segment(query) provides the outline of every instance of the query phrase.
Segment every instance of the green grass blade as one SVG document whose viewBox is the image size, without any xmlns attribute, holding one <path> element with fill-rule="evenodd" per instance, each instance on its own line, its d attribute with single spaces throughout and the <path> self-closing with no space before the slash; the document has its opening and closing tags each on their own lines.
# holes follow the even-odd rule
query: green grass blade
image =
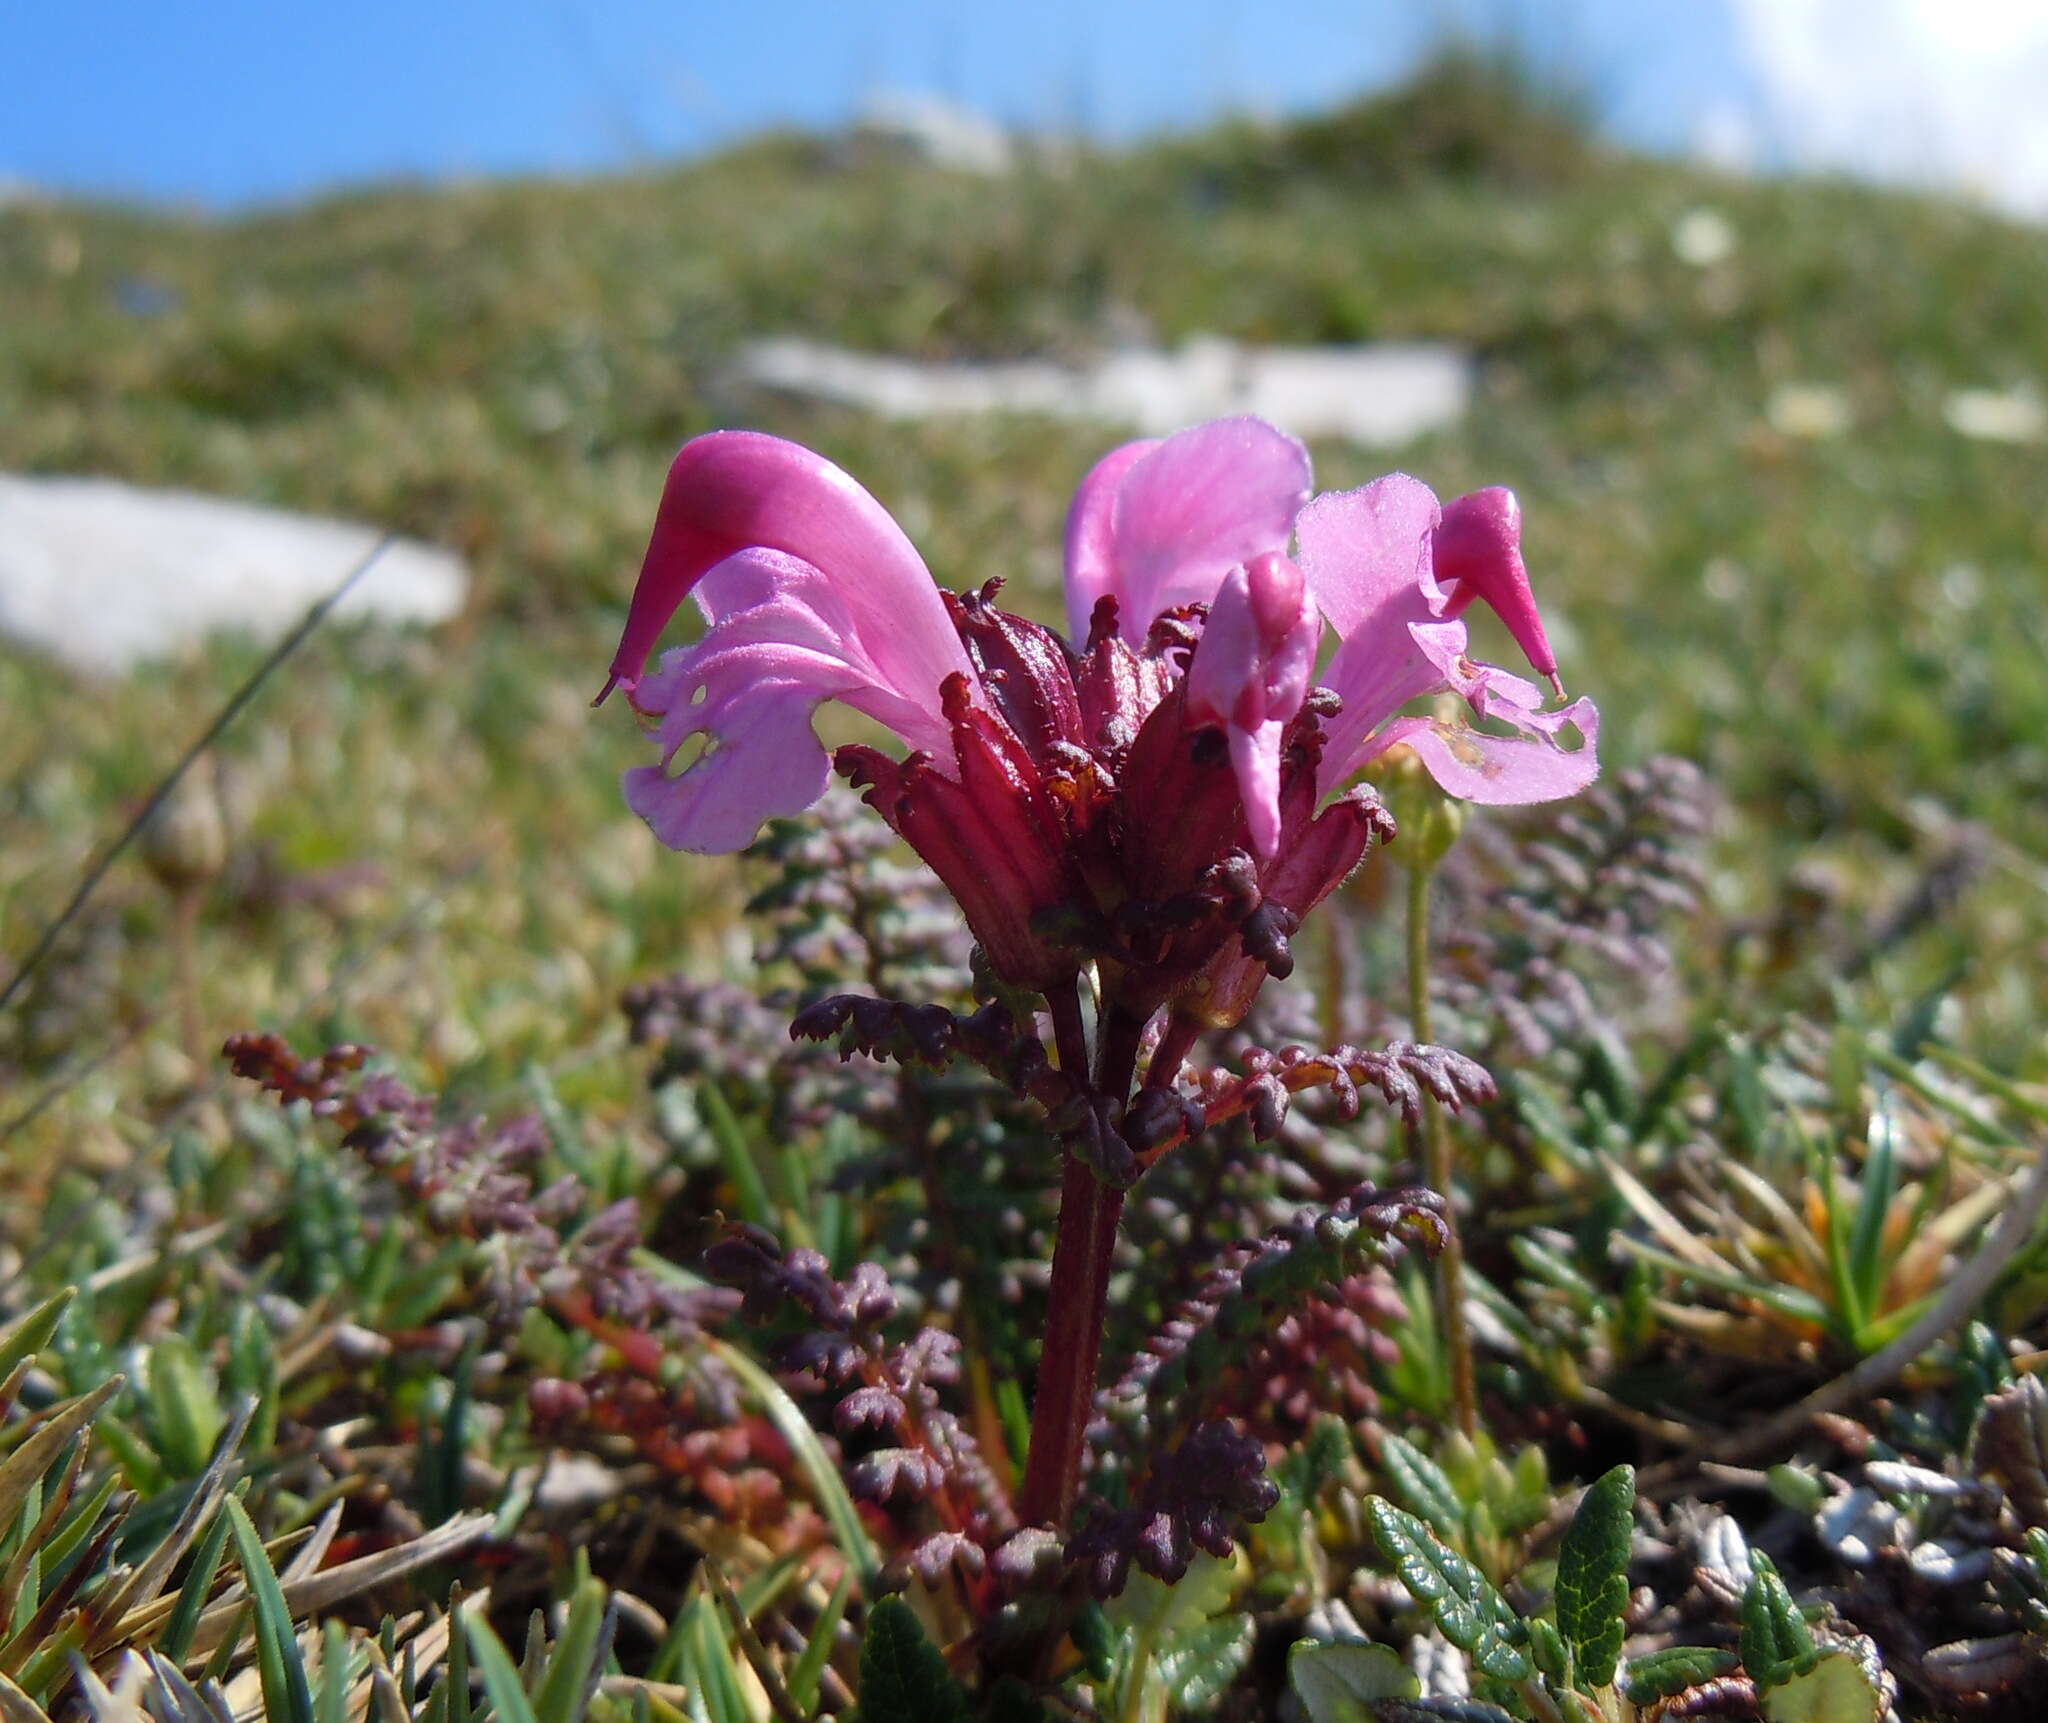
<svg viewBox="0 0 2048 1723">
<path fill-rule="evenodd" d="M 230 1524 L 224 1504 L 205 1531 L 157 1649 L 173 1664 L 183 1666 L 225 1550 Z"/>
<path fill-rule="evenodd" d="M 692 1687 L 701 1690 L 713 1723 L 755 1723 L 747 1703 L 744 1684 L 737 1660 L 716 1608 L 708 1594 L 700 1596 L 694 1608 L 695 1624 L 692 1647 Z"/>
<path fill-rule="evenodd" d="M 324 1626 L 322 1635 L 319 1686 L 314 1703 L 315 1723 L 347 1723 L 348 1704 L 349 1644 L 346 1629 L 339 1622 L 330 1620 Z"/>
<path fill-rule="evenodd" d="M 831 1528 L 838 1548 L 858 1571 L 864 1592 L 872 1596 L 880 1559 L 844 1483 L 840 1469 L 827 1454 L 811 1424 L 774 1378 L 742 1350 L 708 1334 L 704 1344 L 739 1377 L 793 1451 Z"/>
<path fill-rule="evenodd" d="M 753 1224 L 779 1231 L 783 1218 L 772 1200 L 760 1165 L 737 1118 L 714 1082 L 701 1078 L 695 1088 L 700 1111 L 717 1144 L 738 1197 L 742 1218 Z"/>
<path fill-rule="evenodd" d="M 1615 1240 L 1627 1252 L 1685 1279 L 1753 1299 L 1781 1313 L 1834 1331 L 1837 1317 L 1822 1301 L 1803 1290 L 1759 1281 L 1731 1269 L 1714 1269 L 1679 1257 L 1640 1240 L 1624 1237 Z"/>
<path fill-rule="evenodd" d="M 75 1508 L 37 1553 L 37 1570 L 46 1575 L 58 1571 L 95 1526 L 122 1482 L 117 1475 L 109 1475 L 86 1502 Z"/>
<path fill-rule="evenodd" d="M 1868 1323 L 1878 1312 L 1888 1268 L 1884 1253 L 1886 1225 L 1897 1188 L 1897 1127 L 1889 1112 L 1880 1107 L 1871 1116 L 1861 1195 L 1849 1244 L 1849 1263 L 1862 1306 L 1858 1327 Z"/>
<path fill-rule="evenodd" d="M 608 1602 L 604 1584 L 593 1578 L 585 1578 L 575 1589 L 560 1636 L 549 1659 L 543 1680 L 533 1702 L 538 1723 L 580 1723 L 602 1654 L 608 1619 Z"/>
<path fill-rule="evenodd" d="M 469 1637 L 461 1628 L 460 1589 L 451 1601 L 451 1609 L 457 1616 L 456 1631 L 451 1632 L 447 1652 L 447 1676 L 436 1691 L 447 1692 L 448 1700 L 445 1717 L 440 1723 L 470 1723 L 472 1712 Z"/>
<path fill-rule="evenodd" d="M 787 1683 L 791 1696 L 807 1715 L 815 1714 L 824 1671 L 831 1657 L 838 1628 L 843 1618 L 853 1583 L 853 1575 L 848 1569 L 842 1575 L 818 1620 L 810 1640 L 792 1668 Z"/>
<path fill-rule="evenodd" d="M 533 1706 L 520 1680 L 517 1667 L 503 1642 L 478 1610 L 465 1609 L 462 1616 L 462 1624 L 498 1723 L 538 1723 Z"/>
<path fill-rule="evenodd" d="M 315 1723 L 306 1669 L 280 1583 L 259 1536 L 239 1498 L 229 1497 L 224 1505 L 254 1609 L 260 1680 L 267 1717 L 287 1723 Z"/>
<path fill-rule="evenodd" d="M 67 1288 L 44 1302 L 0 1331 L 0 1379 L 5 1379 L 19 1364 L 34 1358 L 48 1346 L 76 1295 L 76 1288 Z"/>
</svg>

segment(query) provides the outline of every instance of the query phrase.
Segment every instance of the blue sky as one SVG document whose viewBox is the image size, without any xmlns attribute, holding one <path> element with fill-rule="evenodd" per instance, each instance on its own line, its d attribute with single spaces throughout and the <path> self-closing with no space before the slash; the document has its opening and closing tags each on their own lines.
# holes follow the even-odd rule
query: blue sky
<svg viewBox="0 0 2048 1723">
<path fill-rule="evenodd" d="M 1749 83 L 1730 0 L 992 0 L 761 0 L 745 5 L 644 0 L 361 0 L 350 6 L 222 0 L 172 6 L 161 0 L 0 0 L 0 175 L 53 189 L 234 207 L 377 178 L 587 170 L 688 153 L 774 121 L 835 124 L 878 89 L 936 90 L 1015 124 L 1081 126 L 1110 138 L 1199 121 L 1227 108 L 1310 109 L 1396 77 L 1449 28 L 1508 29 L 1588 91 L 1614 131 L 1659 147 L 1685 147 L 1708 113 L 1746 101 Z"/>
</svg>

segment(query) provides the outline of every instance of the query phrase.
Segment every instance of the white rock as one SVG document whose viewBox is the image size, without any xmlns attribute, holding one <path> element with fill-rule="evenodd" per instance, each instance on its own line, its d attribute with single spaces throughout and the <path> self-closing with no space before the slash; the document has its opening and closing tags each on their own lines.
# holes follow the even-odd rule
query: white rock
<svg viewBox="0 0 2048 1723">
<path fill-rule="evenodd" d="M 1698 206 L 1687 211 L 1674 223 L 1671 234 L 1672 249 L 1680 261 L 1697 268 L 1709 268 L 1727 260 L 1737 248 L 1737 232 L 1724 214 L 1710 206 Z"/>
<path fill-rule="evenodd" d="M 1954 392 L 1944 401 L 1944 417 L 1953 430 L 1971 439 L 2021 444 L 2039 442 L 2048 431 L 2048 412 L 2037 392 L 2025 386 L 2011 390 L 1967 389 Z"/>
<path fill-rule="evenodd" d="M 333 590 L 381 536 L 370 526 L 298 515 L 188 492 L 147 490 L 103 479 L 0 476 L 0 635 L 43 650 L 87 672 L 119 672 L 144 659 L 175 653 L 215 631 L 240 631 L 267 642 L 281 637 L 312 603 Z M 424 543 L 401 539 L 389 545 L 337 609 L 337 616 L 432 624 L 449 619 L 463 607 L 468 575 L 460 558 Z"/>
<path fill-rule="evenodd" d="M 791 336 L 762 340 L 742 349 L 739 368 L 747 381 L 903 419 L 1003 411 L 1129 425 L 1158 436 L 1202 420 L 1242 413 L 1257 414 L 1298 435 L 1343 437 L 1365 445 L 1395 445 L 1459 421 L 1470 398 L 1473 368 L 1469 355 L 1454 347 L 1430 342 L 1287 348 L 1248 346 L 1206 335 L 1171 351 L 1126 347 L 1086 370 L 1040 361 L 997 363 L 927 363 L 849 351 Z"/>
<path fill-rule="evenodd" d="M 870 98 L 853 130 L 858 141 L 883 145 L 954 171 L 1001 176 L 1014 166 L 1011 139 L 1000 125 L 977 112 L 929 93 L 887 90 Z"/>
<path fill-rule="evenodd" d="M 1808 440 L 1821 440 L 1841 435 L 1853 425 L 1853 410 L 1846 392 L 1837 386 L 1815 383 L 1786 383 L 1773 390 L 1766 407 L 1766 417 L 1771 427 L 1782 435 Z"/>
</svg>

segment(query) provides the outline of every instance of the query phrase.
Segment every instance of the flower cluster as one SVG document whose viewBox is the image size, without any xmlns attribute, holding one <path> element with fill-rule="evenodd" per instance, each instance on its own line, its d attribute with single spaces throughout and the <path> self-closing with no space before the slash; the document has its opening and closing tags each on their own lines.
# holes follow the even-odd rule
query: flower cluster
<svg viewBox="0 0 2048 1723">
<path fill-rule="evenodd" d="M 902 760 L 865 745 L 840 748 L 836 765 L 946 883 L 998 978 L 1030 992 L 1060 988 L 1093 962 L 1109 1001 L 1140 1022 L 1162 1010 L 1193 1028 L 1236 1022 L 1267 975 L 1289 969 L 1288 935 L 1392 827 L 1369 789 L 1345 786 L 1389 748 L 1409 748 L 1448 794 L 1477 802 L 1530 803 L 1575 793 L 1596 775 L 1597 714 L 1588 700 L 1551 707 L 1537 685 L 1469 658 L 1462 614 L 1476 599 L 1491 606 L 1553 689 L 1558 673 L 1521 557 L 1519 513 L 1506 490 L 1484 490 L 1445 505 L 1405 474 L 1312 499 L 1307 450 L 1263 421 L 1238 417 L 1118 448 L 1096 465 L 1073 501 L 1066 540 L 1067 637 L 997 606 L 998 582 L 966 595 L 941 594 L 905 534 L 869 492 L 818 455 L 777 438 L 733 430 L 694 439 L 675 458 L 611 678 L 656 725 L 664 761 L 626 773 L 627 800 L 671 847 L 719 853 L 744 847 L 766 819 L 807 809 L 826 789 L 832 762 L 810 726 L 817 705 L 835 699 L 879 720 L 911 749 Z M 700 642 L 645 665 L 684 598 L 694 596 L 709 625 Z M 1464 717 L 1411 710 L 1425 696 L 1459 696 Z"/>
</svg>

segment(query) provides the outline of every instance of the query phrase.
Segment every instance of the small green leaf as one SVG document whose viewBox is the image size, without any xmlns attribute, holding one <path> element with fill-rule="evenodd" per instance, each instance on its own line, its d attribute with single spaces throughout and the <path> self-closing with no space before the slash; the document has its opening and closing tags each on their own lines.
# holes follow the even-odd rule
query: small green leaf
<svg viewBox="0 0 2048 1723">
<path fill-rule="evenodd" d="M 684 1666 L 684 1685 L 694 1687 L 701 1695 L 711 1723 L 754 1723 L 739 1662 L 731 1644 L 713 1598 L 705 1591 L 695 1599 L 688 1612 L 691 1627 Z"/>
<path fill-rule="evenodd" d="M 1368 1514 L 1377 1543 L 1408 1589 L 1429 1612 L 1447 1639 L 1472 1656 L 1476 1668 L 1500 1681 L 1515 1682 L 1528 1678 L 1532 1666 L 1517 1642 L 1524 1636 L 1522 1624 L 1485 1577 L 1470 1561 L 1441 1543 L 1420 1520 L 1378 1497 L 1368 1499 Z"/>
<path fill-rule="evenodd" d="M 31 1360 L 47 1348 L 76 1294 L 76 1288 L 67 1288 L 0 1330 L 0 1380 L 9 1375 L 18 1364 Z"/>
<path fill-rule="evenodd" d="M 2048 1585 L 2048 1532 L 2038 1527 L 2029 1527 L 2025 1535 L 2025 1545 L 2028 1559 L 2036 1576 L 2044 1585 Z"/>
<path fill-rule="evenodd" d="M 1138 1572 L 1106 1611 L 1115 1649 L 1108 1714 L 1120 1717 L 1158 1717 L 1170 1699 L 1195 1709 L 1194 1694 L 1219 1692 L 1240 1669 L 1250 1653 L 1249 1613 L 1235 1606 L 1245 1571 L 1242 1559 L 1228 1560 L 1205 1554 L 1196 1557 L 1181 1580 L 1171 1584 Z"/>
<path fill-rule="evenodd" d="M 1096 1682 L 1108 1682 L 1114 1671 L 1115 1637 L 1107 1615 L 1101 1606 L 1090 1599 L 1083 1603 L 1070 1630 L 1070 1636 L 1082 1660 L 1082 1666 Z"/>
<path fill-rule="evenodd" d="M 1760 1551 L 1752 1550 L 1753 1579 L 1742 1601 L 1740 1644 L 1742 1664 L 1761 1689 L 1770 1689 L 1813 1667 L 1819 1655 L 1808 1625 L 1770 1559 Z"/>
<path fill-rule="evenodd" d="M 1159 1644 L 1152 1657 L 1151 1674 L 1183 1711 L 1200 1714 L 1220 1697 L 1249 1661 L 1255 1634 L 1255 1621 L 1249 1612 L 1235 1612 L 1181 1630 Z"/>
<path fill-rule="evenodd" d="M 1562 1684 L 1567 1680 L 1567 1655 L 1564 1639 L 1556 1627 L 1547 1619 L 1535 1618 L 1527 1621 L 1531 1655 L 1538 1671 L 1555 1683 Z"/>
<path fill-rule="evenodd" d="M 708 1078 L 700 1078 L 696 1089 L 699 1109 L 721 1153 L 728 1176 L 732 1180 L 742 1219 L 768 1229 L 780 1229 L 784 1219 L 771 1199 L 761 1167 L 739 1121 L 717 1086 Z"/>
<path fill-rule="evenodd" d="M 1883 1709 L 1881 1698 L 1857 1659 L 1848 1652 L 1836 1650 L 1825 1653 L 1810 1667 L 1762 1693 L 1762 1708 L 1768 1723 L 1877 1723 Z"/>
<path fill-rule="evenodd" d="M 1890 1266 L 1885 1253 L 1886 1226 L 1897 1187 L 1897 1123 L 1883 1107 L 1874 1110 L 1868 1122 L 1861 1192 L 1849 1242 L 1849 1265 L 1856 1282 L 1866 1321 L 1875 1316 Z"/>
<path fill-rule="evenodd" d="M 1426 1522 L 1445 1543 L 1457 1544 L 1465 1534 L 1465 1510 L 1450 1479 L 1432 1459 L 1398 1435 L 1388 1435 L 1382 1443 L 1380 1460 L 1389 1482 L 1405 1507 Z"/>
<path fill-rule="evenodd" d="M 879 1600 L 870 1611 L 861 1657 L 860 1723 L 959 1723 L 966 1718 L 965 1696 L 908 1604 L 892 1595 Z"/>
<path fill-rule="evenodd" d="M 1621 1464 L 1597 1479 L 1582 1499 L 1560 1545 L 1555 1592 L 1558 1629 L 1575 1658 L 1580 1689 L 1604 1687 L 1612 1682 L 1624 1635 L 1624 1617 L 1628 1600 L 1627 1573 L 1632 1541 L 1635 1475 L 1632 1467 Z"/>
<path fill-rule="evenodd" d="M 89 1498 L 72 1509 L 64 1520 L 35 1552 L 35 1566 L 41 1575 L 57 1574 L 88 1535 L 99 1528 L 101 1516 L 123 1482 L 118 1474 L 109 1474 Z"/>
<path fill-rule="evenodd" d="M 1288 1658 L 1288 1681 L 1312 1723 L 1376 1723 L 1372 1701 L 1390 1698 L 1416 1698 L 1421 1694 L 1418 1676 L 1387 1646 L 1350 1643 L 1332 1644 L 1302 1640 L 1293 1645 Z"/>
<path fill-rule="evenodd" d="M 152 1347 L 144 1370 L 144 1383 L 158 1455 L 174 1478 L 193 1477 L 205 1468 L 226 1420 L 215 1375 L 185 1336 L 172 1332 Z"/>
<path fill-rule="evenodd" d="M 1766 1474 L 1767 1486 L 1774 1499 L 1794 1512 L 1809 1515 L 1816 1513 L 1827 1498 L 1827 1488 L 1816 1473 L 1805 1467 L 1787 1463 L 1770 1466 Z"/>
<path fill-rule="evenodd" d="M 468 1445 L 472 1379 L 479 1343 L 473 1335 L 460 1352 L 450 1374 L 448 1404 L 437 1427 L 430 1424 L 422 1435 L 418 1470 L 421 1518 L 428 1527 L 443 1524 L 461 1509 L 463 1471 Z"/>
<path fill-rule="evenodd" d="M 443 1723 L 469 1723 L 472 1711 L 469 1638 L 465 1632 L 450 1633 L 447 1650 L 447 1669 L 444 1679 L 436 1685 L 436 1697 L 446 1693 L 447 1699 Z M 459 1608 L 460 1592 L 458 1586 L 450 1608 Z"/>
<path fill-rule="evenodd" d="M 1644 1707 L 1735 1671 L 1741 1665 L 1738 1656 L 1725 1650 L 1684 1646 L 1674 1647 L 1631 1660 L 1622 1680 L 1622 1691 L 1631 1704 Z"/>
</svg>

